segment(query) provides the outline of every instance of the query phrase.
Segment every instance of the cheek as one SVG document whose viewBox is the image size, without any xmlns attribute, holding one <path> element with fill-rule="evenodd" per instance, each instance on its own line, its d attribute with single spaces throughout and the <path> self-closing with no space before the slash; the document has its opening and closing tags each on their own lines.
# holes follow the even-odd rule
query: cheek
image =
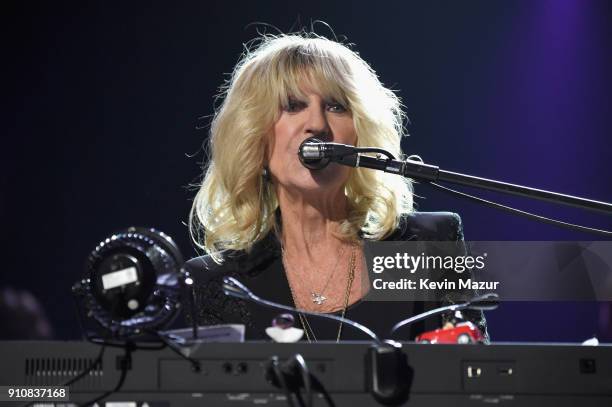
<svg viewBox="0 0 612 407">
<path fill-rule="evenodd" d="M 294 127 L 284 121 L 279 121 L 274 125 L 272 134 L 269 137 L 268 141 L 267 156 L 269 161 L 272 165 L 280 163 L 285 161 L 289 158 L 289 154 L 292 150 L 291 145 L 293 139 L 292 134 L 294 134 Z"/>
<path fill-rule="evenodd" d="M 344 118 L 339 120 L 332 124 L 332 129 L 334 136 L 334 141 L 343 144 L 348 144 L 355 145 L 357 140 L 356 130 L 353 123 L 352 118 Z"/>
<path fill-rule="evenodd" d="M 276 123 L 275 123 L 271 137 L 274 141 L 275 146 L 281 147 L 285 145 L 291 140 L 292 136 L 295 132 L 295 127 L 293 123 L 289 120 L 283 120 L 282 118 Z"/>
</svg>

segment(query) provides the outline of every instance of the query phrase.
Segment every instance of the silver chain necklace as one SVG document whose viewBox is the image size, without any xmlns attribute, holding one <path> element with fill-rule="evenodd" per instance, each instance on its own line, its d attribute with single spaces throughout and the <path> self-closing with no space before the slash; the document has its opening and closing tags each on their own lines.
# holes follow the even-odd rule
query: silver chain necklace
<svg viewBox="0 0 612 407">
<path fill-rule="evenodd" d="M 318 305 L 322 305 L 328 298 L 324 294 L 331 280 L 344 253 L 345 246 L 343 245 L 333 269 L 329 275 L 325 284 L 323 288 L 319 291 L 313 288 L 314 284 L 310 283 L 310 290 L 311 298 L 312 302 Z M 282 256 L 284 261 L 282 262 L 287 263 L 286 254 L 283 245 L 281 245 Z"/>
</svg>

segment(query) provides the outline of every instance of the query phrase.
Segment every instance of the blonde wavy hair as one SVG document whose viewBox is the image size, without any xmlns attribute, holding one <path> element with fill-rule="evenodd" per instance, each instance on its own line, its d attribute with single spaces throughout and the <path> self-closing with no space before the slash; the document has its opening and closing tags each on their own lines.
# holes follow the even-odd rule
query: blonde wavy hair
<svg viewBox="0 0 612 407">
<path fill-rule="evenodd" d="M 358 54 L 342 44 L 311 33 L 264 35 L 246 45 L 245 50 L 228 81 L 221 89 L 222 104 L 215 112 L 210 131 L 208 157 L 203 179 L 193 203 L 189 221 L 192 239 L 217 262 L 223 261 L 223 250 L 250 250 L 254 244 L 275 229 L 278 204 L 273 184 L 262 177 L 268 138 L 280 115 L 282 106 L 286 106 L 290 97 L 302 96 L 305 82 L 312 86 L 324 97 L 343 103 L 351 112 L 357 136 L 357 146 L 380 146 L 398 157 L 402 155 L 400 146 L 404 117 L 399 99 L 393 91 L 384 87 L 373 70 Z M 352 170 L 344 190 L 348 203 L 348 218 L 341 224 L 340 237 L 347 240 L 357 240 L 360 230 L 364 238 L 380 240 L 392 233 L 397 226 L 401 215 L 413 211 L 412 187 L 409 181 L 399 176 L 378 171 L 357 168 Z"/>
</svg>

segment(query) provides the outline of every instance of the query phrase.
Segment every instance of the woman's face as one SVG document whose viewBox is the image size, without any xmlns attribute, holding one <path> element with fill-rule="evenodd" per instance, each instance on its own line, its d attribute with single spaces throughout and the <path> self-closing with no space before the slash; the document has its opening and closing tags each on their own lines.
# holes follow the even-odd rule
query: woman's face
<svg viewBox="0 0 612 407">
<path fill-rule="evenodd" d="M 357 137 L 351 112 L 338 101 L 328 100 L 315 91 L 307 90 L 304 97 L 290 97 L 287 106 L 283 106 L 279 119 L 273 126 L 273 133 L 268 145 L 268 168 L 275 183 L 290 190 L 295 190 L 304 192 L 331 191 L 342 188 L 348 180 L 350 168 L 332 163 L 323 169 L 317 170 L 309 170 L 301 164 L 297 153 L 302 142 L 309 137 L 315 137 L 325 142 L 332 142 L 355 145 Z"/>
</svg>

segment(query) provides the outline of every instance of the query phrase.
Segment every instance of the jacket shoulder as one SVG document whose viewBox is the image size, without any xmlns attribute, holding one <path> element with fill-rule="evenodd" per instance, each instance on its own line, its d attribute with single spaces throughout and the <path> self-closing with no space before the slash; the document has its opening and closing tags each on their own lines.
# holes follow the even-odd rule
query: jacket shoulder
<svg viewBox="0 0 612 407">
<path fill-rule="evenodd" d="M 255 275 L 266 269 L 270 263 L 280 256 L 280 245 L 272 233 L 255 244 L 249 252 L 242 250 L 228 250 L 223 253 L 223 261 L 220 263 L 215 262 L 210 255 L 205 255 L 191 259 L 185 264 L 185 268 L 197 277 L 197 281 L 206 282 L 215 279 L 219 279 L 227 275 Z"/>
<path fill-rule="evenodd" d="M 194 276 L 199 283 L 204 283 L 211 280 L 225 276 L 234 270 L 234 263 L 225 261 L 220 264 L 214 261 L 210 255 L 204 255 L 193 258 L 186 262 L 184 268 Z"/>
<path fill-rule="evenodd" d="M 458 241 L 464 239 L 463 229 L 461 219 L 458 214 L 451 212 L 412 212 L 401 216 L 398 227 L 388 238 L 384 239 L 390 241 L 410 240 L 433 241 Z"/>
</svg>

